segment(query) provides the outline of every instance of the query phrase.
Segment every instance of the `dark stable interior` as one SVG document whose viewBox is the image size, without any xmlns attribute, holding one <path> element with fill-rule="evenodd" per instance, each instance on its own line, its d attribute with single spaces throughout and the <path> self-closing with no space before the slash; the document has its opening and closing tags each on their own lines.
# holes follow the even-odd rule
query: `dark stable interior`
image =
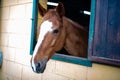
<svg viewBox="0 0 120 80">
<path fill-rule="evenodd" d="M 85 11 L 89 11 L 90 13 L 91 4 L 91 0 L 48 0 L 48 2 L 56 2 L 54 3 L 62 2 L 64 4 L 65 10 L 65 16 L 78 23 L 83 26 L 87 29 L 89 30 L 90 15 L 87 15 L 82 12 Z M 56 53 L 63 54 L 69 55 L 67 51 L 63 48 L 64 49 L 62 49 Z M 47 5 L 48 9 L 53 8 L 56 6 L 52 6 L 48 5 L 48 7 Z"/>
</svg>

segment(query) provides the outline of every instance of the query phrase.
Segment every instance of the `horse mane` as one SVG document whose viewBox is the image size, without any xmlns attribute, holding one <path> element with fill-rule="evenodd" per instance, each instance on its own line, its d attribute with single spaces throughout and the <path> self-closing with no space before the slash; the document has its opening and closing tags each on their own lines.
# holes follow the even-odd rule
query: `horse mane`
<svg viewBox="0 0 120 80">
<path fill-rule="evenodd" d="M 73 25 L 76 25 L 74 26 L 87 32 L 89 31 L 81 25 L 76 22 L 75 22 L 69 18 L 68 18 L 64 16 L 63 18 L 65 19 Z"/>
</svg>

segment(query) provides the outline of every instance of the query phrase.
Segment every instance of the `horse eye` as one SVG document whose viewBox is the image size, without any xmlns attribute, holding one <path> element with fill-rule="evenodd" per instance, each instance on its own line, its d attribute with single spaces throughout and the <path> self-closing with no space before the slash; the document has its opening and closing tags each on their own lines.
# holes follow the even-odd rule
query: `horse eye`
<svg viewBox="0 0 120 80">
<path fill-rule="evenodd" d="M 54 32 L 52 33 L 56 34 L 60 31 L 57 29 L 56 29 L 52 31 Z"/>
</svg>

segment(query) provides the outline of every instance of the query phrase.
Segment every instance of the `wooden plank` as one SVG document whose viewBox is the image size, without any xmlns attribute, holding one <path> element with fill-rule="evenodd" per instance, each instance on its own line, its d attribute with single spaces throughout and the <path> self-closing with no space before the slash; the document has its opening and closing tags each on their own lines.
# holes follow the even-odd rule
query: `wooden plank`
<svg viewBox="0 0 120 80">
<path fill-rule="evenodd" d="M 108 0 L 98 0 L 96 4 L 96 10 L 95 25 L 95 31 L 94 38 L 94 42 L 93 47 L 94 45 L 93 52 L 93 56 L 104 56 L 106 53 L 106 45 L 105 47 L 106 43 L 106 30 L 107 16 L 107 8 Z M 102 3 L 102 7 L 101 5 Z M 104 14 L 104 18 L 103 16 Z"/>
<path fill-rule="evenodd" d="M 107 55 L 106 53 L 107 58 L 113 59 L 116 60 L 120 60 L 120 49 L 119 51 L 120 47 L 120 0 L 115 0 L 117 1 L 111 0 L 109 0 L 108 5 L 108 16 L 107 20 L 108 18 L 107 25 L 107 32 L 106 30 L 107 34 L 107 44 L 106 42 L 107 46 L 107 50 L 106 48 L 107 51 Z"/>
</svg>

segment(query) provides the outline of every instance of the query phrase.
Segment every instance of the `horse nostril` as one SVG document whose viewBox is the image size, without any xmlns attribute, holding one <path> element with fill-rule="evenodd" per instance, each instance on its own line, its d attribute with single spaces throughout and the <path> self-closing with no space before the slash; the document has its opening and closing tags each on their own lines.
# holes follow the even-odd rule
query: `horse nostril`
<svg viewBox="0 0 120 80">
<path fill-rule="evenodd" d="M 33 66 L 32 69 L 34 70 Z"/>
<path fill-rule="evenodd" d="M 40 63 L 38 61 L 37 67 L 40 67 Z"/>
<path fill-rule="evenodd" d="M 36 66 L 36 72 L 39 73 L 40 73 L 41 69 L 41 65 L 39 61 Z"/>
</svg>

